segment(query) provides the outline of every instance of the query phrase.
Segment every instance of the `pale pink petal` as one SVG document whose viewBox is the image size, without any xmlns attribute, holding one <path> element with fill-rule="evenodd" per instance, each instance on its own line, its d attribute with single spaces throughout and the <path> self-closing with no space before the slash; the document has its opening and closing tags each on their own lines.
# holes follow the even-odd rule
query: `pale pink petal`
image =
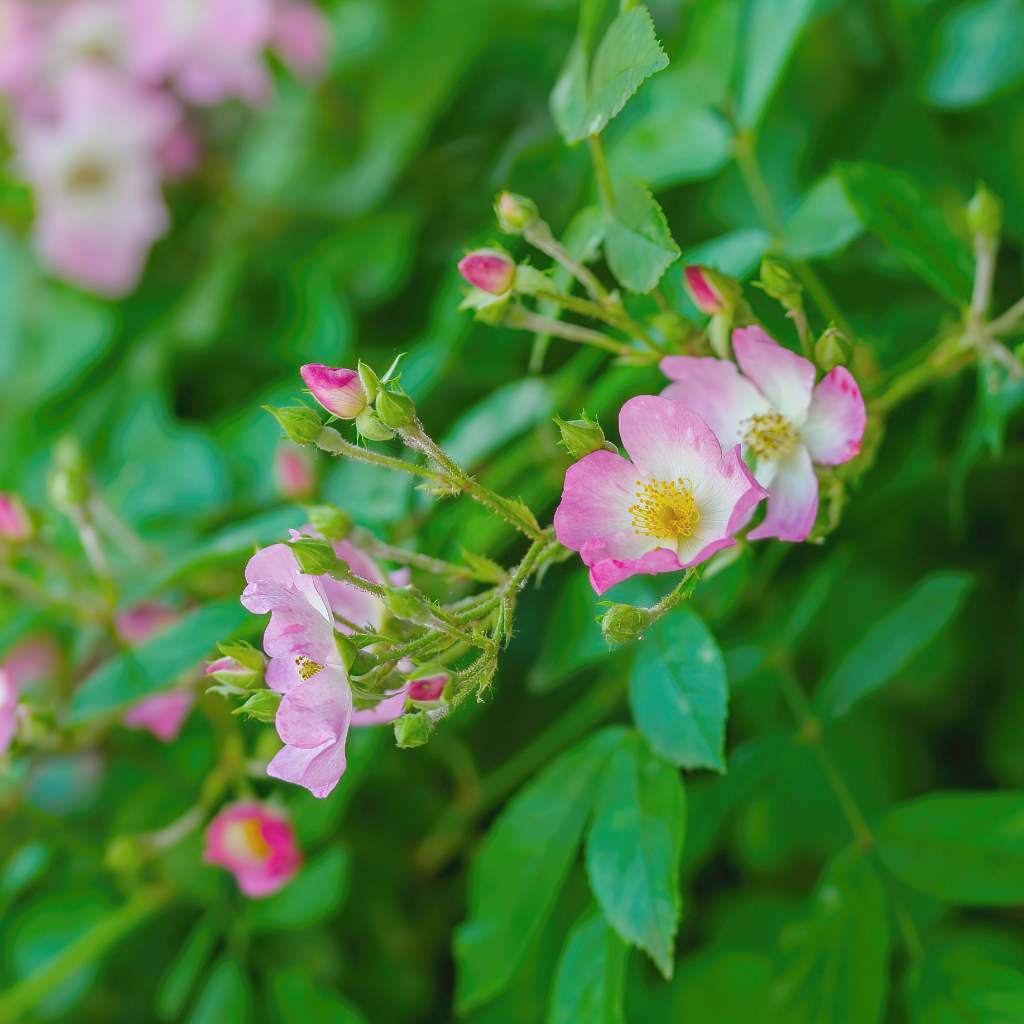
<svg viewBox="0 0 1024 1024">
<path fill-rule="evenodd" d="M 733 346 L 737 360 L 745 375 L 753 381 L 778 413 L 793 423 L 802 423 L 809 407 L 815 376 L 814 365 L 795 353 L 779 345 L 758 326 L 734 329 Z"/>
<path fill-rule="evenodd" d="M 307 681 L 292 689 L 283 697 L 276 716 L 275 724 L 280 737 L 286 745 L 307 749 L 318 748 L 329 741 L 344 744 L 353 711 L 352 692 L 342 671 L 328 668 L 318 672 Z"/>
<path fill-rule="evenodd" d="M 605 450 L 597 450 L 570 466 L 566 473 L 562 499 L 554 515 L 554 523 L 557 539 L 565 546 L 578 551 L 592 538 L 632 531 L 632 517 L 628 507 L 634 504 L 638 477 L 637 471 L 627 460 L 616 454 Z"/>
<path fill-rule="evenodd" d="M 749 540 L 776 537 L 781 540 L 798 542 L 806 539 L 814 525 L 818 506 L 818 483 L 809 454 L 804 446 L 800 446 L 779 463 L 770 489 L 765 520 L 748 533 Z"/>
<path fill-rule="evenodd" d="M 700 416 L 671 399 L 659 396 L 638 396 L 627 401 L 619 413 L 619 427 L 621 440 L 641 476 L 666 481 L 685 479 L 695 482 L 719 471 L 722 461 L 722 447 L 710 428 Z"/>
<path fill-rule="evenodd" d="M 752 382 L 741 376 L 734 362 L 719 359 L 678 356 L 668 356 L 661 360 L 660 369 L 674 382 L 663 390 L 662 395 L 675 401 L 697 413 L 713 430 L 724 449 L 742 441 L 742 422 L 750 416 L 771 410 L 769 404 Z"/>
<path fill-rule="evenodd" d="M 636 559 L 625 560 L 609 558 L 596 562 L 590 566 L 590 581 L 596 593 L 600 595 L 614 585 L 636 574 L 657 574 L 679 570 L 683 567 L 674 551 L 664 548 L 657 548 Z"/>
<path fill-rule="evenodd" d="M 357 727 L 362 727 L 389 723 L 402 715 L 406 697 L 406 688 L 404 687 L 386 697 L 374 708 L 352 711 L 351 724 Z"/>
<path fill-rule="evenodd" d="M 270 621 L 264 634 L 264 649 L 271 658 L 304 657 L 323 665 L 338 658 L 332 623 L 305 599 L 298 590 L 269 581 L 256 580 L 247 586 L 240 599 L 244 607 L 257 614 L 272 612 Z"/>
<path fill-rule="evenodd" d="M 316 798 L 324 798 L 332 792 L 346 769 L 344 743 L 327 743 L 312 750 L 286 746 L 268 763 L 267 771 L 268 776 L 302 786 L 308 789 Z"/>
<path fill-rule="evenodd" d="M 266 669 L 265 678 L 266 685 L 277 692 L 286 693 L 303 682 L 296 657 L 281 657 L 270 659 Z"/>
<path fill-rule="evenodd" d="M 831 465 L 844 463 L 858 454 L 866 423 L 865 404 L 857 382 L 846 368 L 841 366 L 833 369 L 815 388 L 807 418 L 801 429 L 802 438 L 814 462 Z"/>
</svg>

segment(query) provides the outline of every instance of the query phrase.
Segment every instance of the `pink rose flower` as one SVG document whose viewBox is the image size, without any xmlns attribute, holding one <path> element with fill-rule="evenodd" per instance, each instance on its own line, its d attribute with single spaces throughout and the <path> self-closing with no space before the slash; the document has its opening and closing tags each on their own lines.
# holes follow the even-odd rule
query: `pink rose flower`
<svg viewBox="0 0 1024 1024">
<path fill-rule="evenodd" d="M 206 829 L 203 858 L 205 862 L 223 867 L 233 873 L 242 892 L 250 898 L 265 897 L 278 891 L 294 877 L 302 861 L 292 825 L 285 813 L 254 801 L 244 801 L 223 808 L 211 821 Z"/>
<path fill-rule="evenodd" d="M 168 220 L 161 194 L 157 149 L 177 119 L 177 109 L 166 96 L 146 92 L 102 69 L 83 65 L 65 76 L 58 93 L 57 114 L 53 119 L 26 119 L 19 133 L 19 159 L 35 192 L 38 211 L 33 234 L 42 259 L 57 273 L 107 296 L 122 296 L 136 284 L 152 243 L 165 232 Z"/>
<path fill-rule="evenodd" d="M 598 594 L 634 574 L 656 574 L 698 565 L 717 551 L 735 544 L 732 536 L 766 494 L 743 464 L 738 444 L 725 453 L 711 429 L 696 414 L 665 398 L 641 395 L 626 402 L 619 415 L 620 437 L 632 461 L 602 448 L 586 456 L 567 470 L 561 502 L 554 516 L 555 533 L 562 544 L 578 552 L 590 568 L 590 581 Z"/>
<path fill-rule="evenodd" d="M 735 329 L 732 342 L 742 375 L 732 361 L 671 355 L 660 362 L 663 372 L 674 381 L 662 393 L 703 417 L 725 445 L 741 444 L 745 454 L 756 459 L 754 477 L 769 492 L 766 519 L 748 534 L 751 539 L 774 537 L 788 541 L 802 541 L 810 534 L 818 511 L 818 483 L 812 463 L 835 466 L 858 455 L 866 421 L 865 406 L 859 387 L 847 369 L 837 366 L 815 386 L 815 368 L 809 361 L 776 343 L 758 326 Z"/>
<path fill-rule="evenodd" d="M 155 694 L 138 702 L 125 712 L 122 723 L 129 728 L 147 730 L 164 743 L 173 742 L 177 737 L 195 702 L 194 692 L 183 690 L 174 690 Z"/>
<path fill-rule="evenodd" d="M 330 43 L 330 28 L 324 15 L 316 5 L 302 0 L 276 0 L 272 16 L 272 32 L 271 45 L 285 63 L 298 75 L 311 79 L 319 77 L 326 68 Z"/>
<path fill-rule="evenodd" d="M 0 540 L 19 542 L 29 539 L 33 532 L 32 524 L 23 504 L 16 494 L 0 492 Z"/>
<path fill-rule="evenodd" d="M 18 687 L 13 675 L 5 668 L 0 665 L 0 754 L 6 753 L 16 732 L 17 724 L 16 718 L 18 698 Z"/>
</svg>

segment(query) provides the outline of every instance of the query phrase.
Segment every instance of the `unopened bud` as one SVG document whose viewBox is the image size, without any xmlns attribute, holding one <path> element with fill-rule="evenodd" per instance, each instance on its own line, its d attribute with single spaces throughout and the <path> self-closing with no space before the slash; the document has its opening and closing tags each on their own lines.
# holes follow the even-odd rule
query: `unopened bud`
<svg viewBox="0 0 1024 1024">
<path fill-rule="evenodd" d="M 369 441 L 385 441 L 394 437 L 394 431 L 385 425 L 374 410 L 367 408 L 357 417 L 355 423 L 356 429 L 360 436 Z"/>
<path fill-rule="evenodd" d="M 789 270 L 780 262 L 769 257 L 765 257 L 761 264 L 759 286 L 766 294 L 780 302 L 787 310 L 802 307 L 802 287 Z"/>
<path fill-rule="evenodd" d="M 331 505 L 307 506 L 305 510 L 310 524 L 316 533 L 329 540 L 340 540 L 347 536 L 353 525 L 352 517 L 345 511 Z"/>
<path fill-rule="evenodd" d="M 301 573 L 311 575 L 320 575 L 329 574 L 335 578 L 342 579 L 349 574 L 349 566 L 338 557 L 329 541 L 316 538 L 302 537 L 300 538 L 283 542 L 292 550 Z"/>
<path fill-rule="evenodd" d="M 408 749 L 414 748 L 424 745 L 428 740 L 433 729 L 434 723 L 424 712 L 406 714 L 395 720 L 394 729 L 396 744 L 399 748 Z"/>
<path fill-rule="evenodd" d="M 274 462 L 274 477 L 277 490 L 284 499 L 299 500 L 310 497 L 316 489 L 316 477 L 314 463 L 310 452 L 289 442 L 282 442 L 276 448 Z"/>
<path fill-rule="evenodd" d="M 685 282 L 688 293 L 699 310 L 708 315 L 727 313 L 732 311 L 741 295 L 740 285 L 734 280 L 710 267 L 702 265 L 686 265 L 684 269 Z"/>
<path fill-rule="evenodd" d="M 16 494 L 0 492 L 0 540 L 19 542 L 30 539 L 34 532 L 33 524 L 23 504 Z"/>
<path fill-rule="evenodd" d="M 357 364 L 357 370 L 367 403 L 373 403 L 381 389 L 381 382 L 374 370 L 360 359 Z"/>
<path fill-rule="evenodd" d="M 516 277 L 516 264 L 502 248 L 482 248 L 470 252 L 459 261 L 458 269 L 467 282 L 477 288 L 492 295 L 504 294 L 511 289 Z"/>
<path fill-rule="evenodd" d="M 269 724 L 274 722 L 281 700 L 281 694 L 269 689 L 261 689 L 253 693 L 239 706 L 232 711 L 233 715 L 245 717 Z"/>
<path fill-rule="evenodd" d="M 590 420 L 584 412 L 579 420 L 565 421 L 556 416 L 554 420 L 561 434 L 560 442 L 572 458 L 578 460 L 598 450 L 617 451 L 616 447 L 606 440 L 604 433 L 597 420 Z"/>
<path fill-rule="evenodd" d="M 646 628 L 650 625 L 651 615 L 647 609 L 624 604 L 613 604 L 601 619 L 602 634 L 608 643 L 628 643 L 639 639 Z"/>
<path fill-rule="evenodd" d="M 499 227 L 504 232 L 508 234 L 520 235 L 533 222 L 539 219 L 539 212 L 537 206 L 527 197 L 503 190 L 496 198 L 494 209 Z"/>
<path fill-rule="evenodd" d="M 368 403 L 357 371 L 344 368 L 334 368 L 321 364 L 306 364 L 300 368 L 300 375 L 317 402 L 331 414 L 342 419 L 354 419 Z"/>
<path fill-rule="evenodd" d="M 966 216 L 969 228 L 973 234 L 987 240 L 993 241 L 998 238 L 1002 227 L 1002 205 L 999 199 L 989 191 L 983 183 L 979 182 L 973 195 L 966 207 Z"/>
<path fill-rule="evenodd" d="M 140 868 L 143 862 L 143 849 L 138 837 L 129 835 L 120 835 L 113 838 L 107 848 L 104 860 L 107 868 L 119 874 L 133 874 Z"/>
<path fill-rule="evenodd" d="M 848 361 L 850 353 L 850 346 L 844 335 L 835 326 L 830 326 L 815 343 L 814 352 L 816 362 L 821 369 L 827 372 L 839 365 L 843 365 Z"/>
<path fill-rule="evenodd" d="M 262 684 L 264 676 L 264 660 L 262 654 L 250 648 L 253 654 L 259 656 L 259 662 L 255 664 L 244 664 L 236 658 L 228 655 L 223 656 L 208 664 L 204 672 L 221 683 L 243 689 L 251 689 L 258 685 Z"/>
<path fill-rule="evenodd" d="M 74 438 L 66 437 L 57 442 L 48 482 L 51 500 L 61 511 L 85 505 L 89 495 L 88 473 L 83 453 L 79 444 Z"/>
<path fill-rule="evenodd" d="M 422 666 L 414 677 L 408 680 L 407 695 L 409 700 L 421 707 L 435 707 L 442 703 L 442 698 L 451 674 L 441 666 Z"/>
<path fill-rule="evenodd" d="M 376 410 L 380 419 L 387 427 L 397 430 L 407 426 L 412 423 L 415 417 L 415 407 L 412 401 L 406 395 L 390 391 L 386 389 L 381 389 L 376 398 Z"/>
<path fill-rule="evenodd" d="M 320 417 L 315 411 L 303 405 L 278 408 L 264 406 L 277 420 L 286 436 L 295 443 L 301 445 L 313 443 L 320 434 L 323 427 Z"/>
</svg>

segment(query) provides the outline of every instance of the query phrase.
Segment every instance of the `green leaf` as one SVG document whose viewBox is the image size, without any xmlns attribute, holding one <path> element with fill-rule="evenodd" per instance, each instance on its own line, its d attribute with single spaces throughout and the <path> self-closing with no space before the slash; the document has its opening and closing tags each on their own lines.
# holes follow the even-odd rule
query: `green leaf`
<svg viewBox="0 0 1024 1024">
<path fill-rule="evenodd" d="M 708 768 L 724 772 L 723 748 L 728 696 L 728 684 L 723 656 L 709 630 L 693 611 L 683 608 L 664 616 L 645 635 L 639 646 L 630 676 L 630 703 L 636 724 L 656 752 L 673 763 L 686 768 Z"/>
<path fill-rule="evenodd" d="M 838 173 L 849 199 L 861 222 L 914 273 L 941 295 L 959 306 L 970 297 L 973 275 L 973 258 L 966 242 L 952 231 L 940 211 L 913 178 L 902 173 L 867 163 L 840 164 Z"/>
<path fill-rule="evenodd" d="M 830 173 L 817 181 L 802 198 L 786 221 L 783 238 L 783 247 L 787 255 L 799 259 L 815 259 L 832 255 L 842 250 L 862 233 L 863 227 L 856 211 L 852 206 L 842 182 L 836 173 Z"/>
<path fill-rule="evenodd" d="M 333 845 L 304 867 L 292 882 L 268 898 L 250 902 L 247 906 L 245 917 L 247 925 L 252 931 L 294 931 L 309 927 L 333 915 L 343 902 L 347 893 L 349 873 L 349 857 L 346 848 Z"/>
<path fill-rule="evenodd" d="M 907 978 L 907 999 L 913 1024 L 1017 1024 L 1024 1019 L 1024 975 L 1018 970 L 990 959 L 971 943 L 950 944 L 938 950 L 930 950 L 923 963 L 909 972 Z"/>
<path fill-rule="evenodd" d="M 663 211 L 646 186 L 636 181 L 626 180 L 616 185 L 614 210 L 609 217 L 605 243 L 605 251 L 609 266 L 619 283 L 633 292 L 644 293 L 651 291 L 657 284 L 666 268 L 679 257 L 680 251 L 671 235 Z"/>
<path fill-rule="evenodd" d="M 829 869 L 817 889 L 808 919 L 785 930 L 781 937 L 783 964 L 776 983 L 775 998 L 777 1015 L 773 1020 L 780 1024 L 878 1024 L 886 1001 L 889 960 L 889 924 L 883 886 L 871 864 L 857 851 L 850 850 Z"/>
<path fill-rule="evenodd" d="M 960 609 L 972 584 L 971 576 L 958 572 L 933 573 L 918 583 L 901 602 L 873 626 L 847 654 L 824 682 L 815 697 L 815 706 L 825 717 L 837 717 L 844 714 L 861 699 L 881 688 L 898 676 L 915 655 L 935 639 L 948 625 Z"/>
<path fill-rule="evenodd" d="M 295 969 L 275 972 L 271 975 L 269 984 L 270 1006 L 273 1012 L 275 1024 L 365 1024 L 364 1016 L 337 995 L 312 980 L 304 970 Z"/>
<path fill-rule="evenodd" d="M 938 107 L 957 109 L 979 104 L 1017 85 L 1024 77 L 1024 9 L 1018 0 L 977 0 L 972 3 L 958 5 L 940 22 L 933 44 L 933 57 L 923 80 L 923 92 L 927 101 Z"/>
<path fill-rule="evenodd" d="M 600 133 L 610 120 L 618 114 L 643 81 L 668 65 L 668 60 L 656 37 L 650 13 L 641 5 L 619 13 L 609 26 L 590 61 L 591 43 L 602 5 L 583 5 L 580 30 L 551 95 L 551 111 L 557 127 L 567 143 L 575 143 L 590 135 Z"/>
<path fill-rule="evenodd" d="M 586 819 L 590 813 L 596 784 L 610 751 L 621 741 L 622 730 L 611 728 L 599 732 L 554 761 L 509 803 L 489 832 L 475 858 L 471 872 L 468 920 L 455 933 L 455 956 L 457 967 L 456 1003 L 461 1013 L 480 1005 L 504 990 L 516 973 L 545 920 L 574 860 Z"/>
<path fill-rule="evenodd" d="M 218 641 L 227 640 L 250 616 L 235 598 L 197 609 L 145 643 L 107 662 L 85 679 L 72 701 L 69 720 L 73 725 L 95 716 L 121 708 L 172 684 L 184 673 L 199 666 L 202 659 L 213 651 Z"/>
<path fill-rule="evenodd" d="M 86 678 L 72 702 L 71 721 L 78 722 L 94 715 L 117 708 L 170 685 L 184 673 L 199 666 L 204 655 L 216 654 L 217 643 L 227 639 L 250 615 L 234 600 L 227 600 L 194 610 L 146 642 L 107 662 Z"/>
<path fill-rule="evenodd" d="M 219 933 L 208 917 L 203 917 L 189 934 L 161 981 L 156 994 L 154 1007 L 158 1016 L 165 1020 L 174 1020 L 180 1017 L 200 973 L 206 965 Z"/>
<path fill-rule="evenodd" d="M 666 978 L 672 975 L 674 957 L 673 948 L 680 910 L 680 860 L 683 847 L 685 802 L 679 770 L 653 755 L 639 734 L 631 734 L 609 760 L 598 791 L 594 820 L 587 839 L 586 864 L 592 890 L 606 918 L 626 942 L 637 945 L 649 953 Z"/>
<path fill-rule="evenodd" d="M 570 930 L 559 960 L 548 1010 L 548 1024 L 623 1024 L 623 995 L 628 948 L 608 925 L 600 913 L 591 911 Z"/>
<path fill-rule="evenodd" d="M 1024 793 L 941 793 L 927 795 L 894 808 L 883 821 L 877 833 L 879 853 L 888 868 L 909 885 L 944 901 L 968 904 L 1010 904 L 1024 902 Z"/>
<path fill-rule="evenodd" d="M 776 88 L 780 81 L 799 38 L 815 11 L 816 0 L 748 0 L 744 13 L 743 38 L 745 42 L 739 62 L 740 76 L 737 98 L 738 123 L 744 128 L 752 128 L 760 121 Z"/>
<path fill-rule="evenodd" d="M 233 959 L 226 957 L 218 962 L 208 974 L 194 1010 L 188 1019 L 188 1024 L 223 1024 L 229 1020 L 233 1024 L 246 1024 L 253 1018 L 253 1008 L 247 980 L 241 966 Z"/>
</svg>

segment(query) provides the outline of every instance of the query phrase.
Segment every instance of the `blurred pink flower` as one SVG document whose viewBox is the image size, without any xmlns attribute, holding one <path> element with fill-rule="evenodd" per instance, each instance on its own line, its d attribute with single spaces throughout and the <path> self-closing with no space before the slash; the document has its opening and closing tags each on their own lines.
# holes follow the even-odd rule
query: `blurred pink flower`
<svg viewBox="0 0 1024 1024">
<path fill-rule="evenodd" d="M 17 725 L 16 717 L 18 697 L 18 687 L 14 677 L 6 668 L 0 666 L 0 754 L 6 752 L 10 745 L 16 731 Z"/>
<path fill-rule="evenodd" d="M 142 643 L 172 624 L 181 616 L 178 610 L 170 606 L 157 601 L 149 601 L 115 612 L 115 623 L 119 637 L 126 643 L 134 646 Z"/>
<path fill-rule="evenodd" d="M 326 68 L 331 38 L 329 25 L 324 15 L 316 5 L 305 0 L 276 0 L 272 15 L 271 44 L 284 62 L 297 74 L 307 78 L 318 78 Z"/>
<path fill-rule="evenodd" d="M 244 801 L 225 807 L 211 821 L 206 829 L 203 858 L 205 862 L 223 867 L 234 873 L 241 892 L 252 898 L 267 896 L 279 890 L 293 878 L 302 862 L 293 827 L 285 813 L 254 801 Z"/>
<path fill-rule="evenodd" d="M 36 193 L 38 211 L 34 230 L 37 247 L 44 261 L 59 274 L 96 291 L 115 297 L 127 293 L 137 282 L 151 245 L 167 228 L 167 215 L 161 195 L 157 149 L 177 120 L 176 106 L 168 97 L 141 91 L 104 70 L 84 65 L 69 73 L 61 83 L 55 119 L 27 118 L 19 130 L 19 159 Z"/>
<path fill-rule="evenodd" d="M 147 730 L 164 743 L 171 742 L 176 739 L 195 702 L 194 692 L 183 690 L 173 690 L 156 694 L 142 700 L 127 710 L 123 718 L 123 724 L 130 728 Z"/>
<path fill-rule="evenodd" d="M 202 147 L 198 136 L 188 124 L 182 121 L 172 127 L 159 145 L 157 154 L 160 166 L 166 179 L 173 182 L 180 181 L 194 172 L 198 166 L 202 155 Z"/>
<path fill-rule="evenodd" d="M 288 441 L 280 442 L 275 450 L 274 467 L 274 478 L 278 493 L 286 499 L 298 501 L 309 498 L 316 491 L 316 478 L 312 456 L 306 449 Z"/>
<path fill-rule="evenodd" d="M 743 376 L 732 361 L 671 355 L 660 362 L 663 372 L 674 381 L 662 393 L 705 418 L 725 447 L 740 443 L 745 454 L 756 459 L 754 476 L 769 493 L 766 518 L 747 535 L 752 539 L 774 537 L 788 541 L 802 541 L 810 534 L 818 510 L 818 481 L 812 464 L 836 465 L 858 455 L 866 421 L 865 405 L 858 385 L 847 369 L 837 366 L 816 385 L 814 364 L 776 343 L 758 326 L 735 329 L 732 343 Z"/>
<path fill-rule="evenodd" d="M 251 104 L 261 103 L 269 93 L 269 79 L 263 52 L 271 41 L 273 8 L 271 0 L 126 0 L 135 31 L 135 63 L 137 71 L 147 80 L 155 83 L 170 80 L 177 93 L 186 101 L 199 105 L 209 105 L 231 98 L 239 98 Z"/>
<path fill-rule="evenodd" d="M 37 4 L 27 0 L 0 0 L 0 92 L 12 95 L 19 100 L 24 99 L 30 88 L 36 71 L 42 38 L 38 17 Z"/>
<path fill-rule="evenodd" d="M 26 638 L 9 650 L 3 660 L 2 666 L 13 678 L 19 690 L 23 690 L 45 679 L 55 671 L 59 662 L 59 649 L 55 640 L 49 635 L 39 635 Z"/>
<path fill-rule="evenodd" d="M 583 562 L 590 567 L 590 581 L 598 594 L 634 574 L 656 574 L 698 565 L 720 549 L 736 544 L 732 536 L 766 494 L 741 461 L 739 444 L 725 453 L 709 427 L 694 413 L 664 397 L 638 396 L 625 403 L 619 414 L 620 439 L 633 462 L 607 450 L 596 450 L 568 468 L 562 498 L 553 520 L 559 542 L 581 553 Z"/>
<path fill-rule="evenodd" d="M 26 540 L 32 536 L 33 530 L 31 521 L 20 499 L 16 494 L 0 492 L 0 540 L 13 541 L 17 542 Z"/>
</svg>

